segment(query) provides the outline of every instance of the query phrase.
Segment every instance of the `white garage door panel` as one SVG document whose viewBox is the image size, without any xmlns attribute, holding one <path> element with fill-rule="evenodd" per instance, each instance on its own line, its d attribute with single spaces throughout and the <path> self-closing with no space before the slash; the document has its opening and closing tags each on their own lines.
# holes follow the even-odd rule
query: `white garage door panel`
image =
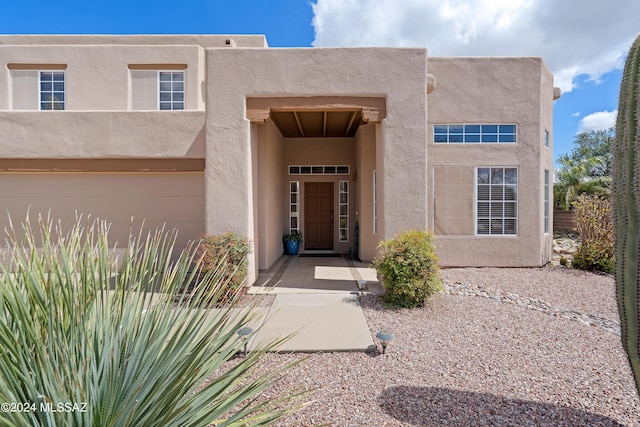
<svg viewBox="0 0 640 427">
<path fill-rule="evenodd" d="M 8 212 L 14 223 L 24 220 L 28 209 L 32 220 L 41 214 L 45 217 L 50 210 L 54 219 L 61 220 L 65 228 L 75 223 L 76 213 L 106 220 L 111 223 L 110 240 L 121 245 L 128 238 L 130 227 L 137 234 L 144 219 L 145 231 L 160 228 L 166 223 L 166 230 L 178 229 L 177 248 L 183 248 L 188 241 L 199 238 L 204 233 L 204 173 L 196 172 L 148 173 L 0 173 L 0 231 L 8 225 Z"/>
</svg>

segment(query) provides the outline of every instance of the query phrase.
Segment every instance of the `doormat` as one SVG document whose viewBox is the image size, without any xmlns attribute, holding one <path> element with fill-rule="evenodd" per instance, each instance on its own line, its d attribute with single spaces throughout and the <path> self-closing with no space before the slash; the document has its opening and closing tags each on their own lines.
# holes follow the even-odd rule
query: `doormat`
<svg viewBox="0 0 640 427">
<path fill-rule="evenodd" d="M 298 254 L 299 257 L 343 257 L 343 254 L 339 252 L 329 251 L 304 251 Z"/>
</svg>

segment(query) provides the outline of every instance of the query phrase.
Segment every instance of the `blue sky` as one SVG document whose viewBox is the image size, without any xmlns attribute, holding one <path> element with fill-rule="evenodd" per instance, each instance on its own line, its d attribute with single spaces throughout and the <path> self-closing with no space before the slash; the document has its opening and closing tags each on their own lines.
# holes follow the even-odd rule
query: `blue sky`
<svg viewBox="0 0 640 427">
<path fill-rule="evenodd" d="M 624 0 L 561 0 L 373 0 L 181 0 L 130 1 L 60 0 L 55 1 L 23 0 L 4 3 L 0 34 L 138 34 L 193 33 L 232 34 L 265 34 L 270 47 L 353 46 L 425 46 L 431 56 L 542 56 L 554 74 L 556 85 L 563 89 L 563 96 L 555 102 L 554 123 L 554 156 L 569 152 L 577 131 L 604 128 L 614 124 L 624 54 L 639 31 L 640 2 Z M 615 26 L 605 23 L 616 22 Z"/>
</svg>

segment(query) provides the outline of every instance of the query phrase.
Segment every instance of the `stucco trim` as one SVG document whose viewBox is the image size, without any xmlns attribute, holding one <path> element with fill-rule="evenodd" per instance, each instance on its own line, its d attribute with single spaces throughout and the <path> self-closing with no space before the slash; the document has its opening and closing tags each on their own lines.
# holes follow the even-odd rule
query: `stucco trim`
<svg viewBox="0 0 640 427">
<path fill-rule="evenodd" d="M 252 122 L 257 123 L 263 123 L 269 116 L 271 110 L 287 112 L 300 111 L 351 111 L 355 109 L 361 109 L 363 121 L 371 123 L 380 123 L 386 116 L 386 99 L 383 97 L 358 97 L 324 96 L 305 97 L 248 97 L 246 103 L 246 118 Z"/>
<path fill-rule="evenodd" d="M 7 68 L 11 70 L 67 70 L 67 64 L 58 64 L 44 63 L 40 64 L 36 63 L 8 63 Z"/>
<path fill-rule="evenodd" d="M 164 63 L 166 64 L 128 64 L 128 68 L 132 70 L 183 70 L 188 68 L 188 64 L 170 64 Z"/>
</svg>

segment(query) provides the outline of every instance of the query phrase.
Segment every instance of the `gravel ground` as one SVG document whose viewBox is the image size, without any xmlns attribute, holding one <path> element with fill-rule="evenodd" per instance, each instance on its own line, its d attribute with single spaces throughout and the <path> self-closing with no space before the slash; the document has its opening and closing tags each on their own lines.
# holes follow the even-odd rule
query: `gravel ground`
<svg viewBox="0 0 640 427">
<path fill-rule="evenodd" d="M 315 402 L 278 424 L 282 426 L 305 426 L 326 423 L 333 426 L 383 425 L 388 426 L 601 426 L 640 425 L 640 403 L 618 335 L 597 326 L 589 326 L 516 305 L 474 296 L 439 294 L 422 309 L 392 310 L 383 308 L 378 297 L 368 295 L 360 298 L 372 335 L 384 328 L 395 334 L 386 354 L 346 353 L 320 353 L 309 355 L 307 360 L 290 371 L 270 393 L 279 393 L 296 387 L 319 388 L 312 396 Z M 548 267 L 537 269 L 443 269 L 443 278 L 450 283 L 466 283 L 511 293 L 618 321 L 615 302 L 613 277 L 575 271 L 562 267 Z M 299 354 L 268 354 L 264 360 L 264 368 L 303 357 Z"/>
</svg>

